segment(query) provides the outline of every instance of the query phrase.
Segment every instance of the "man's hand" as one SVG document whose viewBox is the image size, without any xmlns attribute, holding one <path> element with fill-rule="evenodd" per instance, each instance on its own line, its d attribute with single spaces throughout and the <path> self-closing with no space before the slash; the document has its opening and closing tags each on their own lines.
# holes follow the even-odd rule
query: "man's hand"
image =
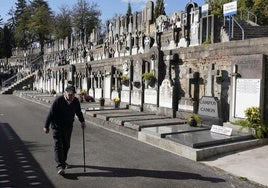
<svg viewBox="0 0 268 188">
<path fill-rule="evenodd" d="M 43 130 L 46 134 L 49 133 L 49 128 L 45 128 L 44 126 Z"/>
<path fill-rule="evenodd" d="M 86 126 L 85 122 L 82 122 L 81 125 L 82 129 L 85 129 L 86 127 Z"/>
</svg>

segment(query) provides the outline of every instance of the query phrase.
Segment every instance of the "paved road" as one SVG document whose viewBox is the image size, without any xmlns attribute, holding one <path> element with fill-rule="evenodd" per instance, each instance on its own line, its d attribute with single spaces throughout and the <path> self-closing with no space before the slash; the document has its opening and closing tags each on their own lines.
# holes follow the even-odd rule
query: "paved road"
<svg viewBox="0 0 268 188">
<path fill-rule="evenodd" d="M 17 187 L 21 188 L 32 187 L 44 187 L 48 188 L 52 187 L 63 188 L 74 187 L 78 188 L 83 187 L 106 188 L 104 187 L 127 188 L 171 188 L 176 187 L 191 188 L 195 187 L 202 188 L 230 188 L 237 187 L 241 188 L 258 187 L 249 182 L 243 181 L 224 172 L 190 160 L 172 154 L 130 138 L 109 131 L 97 126 L 93 126 L 87 123 L 88 126 L 85 131 L 86 145 L 86 172 L 83 171 L 82 132 L 78 122 L 76 120 L 72 138 L 71 148 L 68 161 L 73 167 L 69 169 L 64 177 L 57 175 L 53 155 L 53 145 L 51 133 L 47 135 L 42 132 L 42 129 L 48 109 L 47 107 L 30 102 L 11 95 L 0 95 L 0 187 Z"/>
</svg>

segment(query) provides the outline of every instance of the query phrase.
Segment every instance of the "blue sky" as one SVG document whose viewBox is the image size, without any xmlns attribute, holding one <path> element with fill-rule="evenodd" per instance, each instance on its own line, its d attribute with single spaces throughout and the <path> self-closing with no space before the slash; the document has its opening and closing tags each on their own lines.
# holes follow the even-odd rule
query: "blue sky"
<svg viewBox="0 0 268 188">
<path fill-rule="evenodd" d="M 96 2 L 99 6 L 99 10 L 100 10 L 102 14 L 101 18 L 103 22 L 108 19 L 112 18 L 115 14 L 125 14 L 127 11 L 129 1 L 131 4 L 132 12 L 137 11 L 141 11 L 142 9 L 146 4 L 147 0 L 92 0 L 86 0 L 90 3 L 92 2 Z M 190 0 L 164 0 L 165 4 L 165 8 L 167 15 L 169 15 L 173 12 L 177 10 L 184 10 L 186 5 Z M 77 3 L 77 0 L 67 0 L 69 1 L 61 0 L 46 0 L 53 11 L 57 13 L 62 5 L 66 5 L 71 9 L 73 5 Z M 9 10 L 13 7 L 15 10 L 15 2 L 17 2 L 17 0 L 0 0 L 0 12 L 1 18 L 3 18 L 5 22 L 8 17 L 7 14 Z M 200 6 L 204 5 L 205 0 L 192 0 L 195 2 Z"/>
</svg>

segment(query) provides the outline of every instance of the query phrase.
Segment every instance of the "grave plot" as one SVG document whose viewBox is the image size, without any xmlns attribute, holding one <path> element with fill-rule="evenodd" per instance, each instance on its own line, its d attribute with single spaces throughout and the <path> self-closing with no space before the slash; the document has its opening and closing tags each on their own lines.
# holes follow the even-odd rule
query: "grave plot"
<svg viewBox="0 0 268 188">
<path fill-rule="evenodd" d="M 210 129 L 210 126 L 194 127 L 192 127 L 187 124 L 180 124 L 178 125 L 169 125 L 163 126 L 151 127 L 141 128 L 141 132 L 148 134 L 155 135 L 155 136 L 163 138 L 169 135 L 177 134 L 182 133 L 195 132 L 199 131 L 208 130 Z"/>
<path fill-rule="evenodd" d="M 200 148 L 218 145 L 230 143 L 240 141 L 248 140 L 253 138 L 251 134 L 243 133 L 239 133 L 237 132 L 230 136 L 225 135 L 212 132 L 209 130 L 203 130 L 205 131 L 191 132 L 181 133 L 177 134 L 167 135 L 166 138 L 167 139 L 171 140 L 178 143 L 194 148 Z"/>
</svg>

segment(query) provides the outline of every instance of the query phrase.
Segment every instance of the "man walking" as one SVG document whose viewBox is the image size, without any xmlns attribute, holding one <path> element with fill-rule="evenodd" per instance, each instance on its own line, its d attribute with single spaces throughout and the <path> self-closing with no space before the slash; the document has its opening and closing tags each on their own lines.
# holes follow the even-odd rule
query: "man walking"
<svg viewBox="0 0 268 188">
<path fill-rule="evenodd" d="M 66 162 L 68 153 L 70 146 L 71 137 L 75 115 L 76 115 L 81 123 L 82 130 L 86 127 L 84 117 L 81 111 L 81 107 L 79 102 L 75 95 L 75 87 L 72 85 L 68 85 L 65 90 L 64 94 L 56 98 L 51 106 L 50 110 L 47 116 L 44 128 L 43 129 L 45 133 L 49 133 L 49 128 L 50 124 L 53 131 L 54 147 L 55 160 L 57 164 L 58 174 L 62 175 L 66 172 L 63 170 L 69 166 Z"/>
</svg>

